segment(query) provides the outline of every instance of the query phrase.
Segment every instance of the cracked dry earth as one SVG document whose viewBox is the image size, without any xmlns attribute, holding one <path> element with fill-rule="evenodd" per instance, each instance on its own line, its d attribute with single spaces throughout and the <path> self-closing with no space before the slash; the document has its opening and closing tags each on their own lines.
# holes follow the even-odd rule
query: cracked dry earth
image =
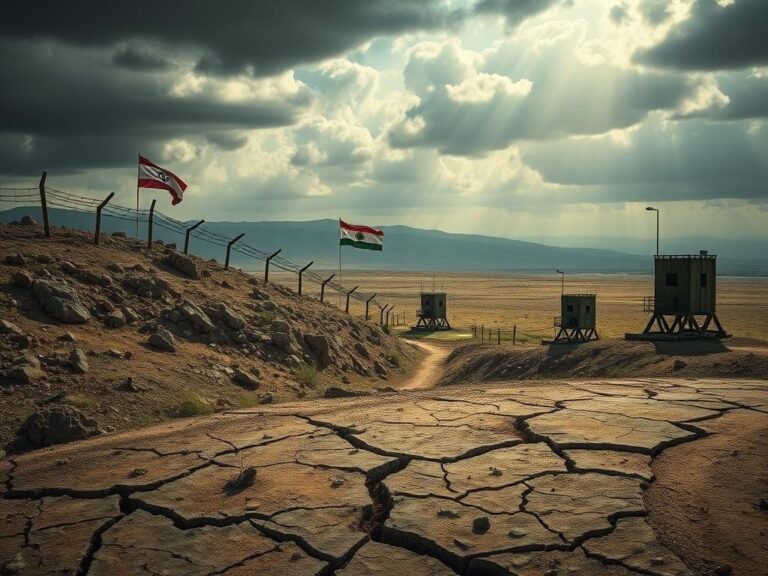
<svg viewBox="0 0 768 576">
<path fill-rule="evenodd" d="M 329 574 L 352 576 L 371 574 L 446 575 L 454 574 L 579 575 L 614 576 L 695 574 L 660 539 L 649 524 L 644 492 L 653 480 L 652 459 L 669 447 L 708 437 L 707 424 L 720 418 L 768 414 L 768 384 L 763 381 L 626 380 L 517 383 L 435 390 L 373 398 L 314 401 L 235 411 L 107 436 L 12 457 L 0 463 L 0 559 L 5 559 L 5 573 L 36 574 L 290 575 Z M 256 473 L 251 482 L 231 483 L 252 467 Z"/>
</svg>

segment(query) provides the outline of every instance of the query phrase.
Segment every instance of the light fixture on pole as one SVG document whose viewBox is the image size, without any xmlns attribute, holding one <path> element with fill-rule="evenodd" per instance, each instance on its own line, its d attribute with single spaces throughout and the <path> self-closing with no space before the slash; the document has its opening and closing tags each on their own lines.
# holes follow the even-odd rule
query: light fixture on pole
<svg viewBox="0 0 768 576">
<path fill-rule="evenodd" d="M 645 211 L 652 211 L 656 212 L 656 256 L 660 255 L 659 254 L 659 213 L 660 215 L 659 209 L 651 206 L 647 206 Z"/>
<path fill-rule="evenodd" d="M 560 271 L 561 270 L 556 270 L 556 274 L 557 273 L 561 275 L 561 297 L 564 293 L 564 272 Z"/>
</svg>

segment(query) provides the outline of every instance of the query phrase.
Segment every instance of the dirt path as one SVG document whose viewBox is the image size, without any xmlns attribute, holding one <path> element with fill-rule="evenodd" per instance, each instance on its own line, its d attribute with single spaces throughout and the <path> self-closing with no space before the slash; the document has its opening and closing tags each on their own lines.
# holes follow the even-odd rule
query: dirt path
<svg viewBox="0 0 768 576">
<path fill-rule="evenodd" d="M 445 360 L 451 351 L 451 347 L 443 345 L 439 345 L 413 340 L 409 340 L 410 343 L 418 347 L 424 351 L 426 355 L 421 365 L 411 378 L 404 381 L 398 388 L 402 390 L 409 390 L 424 389 L 432 387 L 438 380 L 444 368 L 443 367 Z"/>
</svg>

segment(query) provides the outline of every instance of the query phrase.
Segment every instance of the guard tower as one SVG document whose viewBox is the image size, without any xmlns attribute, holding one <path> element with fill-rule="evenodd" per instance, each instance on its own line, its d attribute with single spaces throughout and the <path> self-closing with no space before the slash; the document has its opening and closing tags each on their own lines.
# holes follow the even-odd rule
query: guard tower
<svg viewBox="0 0 768 576">
<path fill-rule="evenodd" d="M 707 251 L 701 251 L 699 255 L 656 255 L 655 260 L 655 285 L 654 296 L 644 298 L 644 311 L 653 313 L 641 336 L 645 339 L 674 339 L 705 336 L 728 337 L 716 314 L 716 255 L 709 255 Z M 667 317 L 672 317 L 672 323 L 668 322 Z M 703 317 L 701 323 L 696 317 Z"/>
<path fill-rule="evenodd" d="M 596 294 L 561 294 L 561 316 L 554 319 L 554 326 L 559 329 L 553 343 L 564 343 L 583 342 L 600 339 L 596 329 Z"/>
<path fill-rule="evenodd" d="M 447 302 L 446 293 L 443 292 L 439 293 L 435 292 L 427 293 L 421 292 L 420 299 L 421 308 L 417 311 L 418 321 L 415 328 L 420 328 L 438 330 L 443 329 L 450 330 L 451 328 L 447 318 Z"/>
</svg>

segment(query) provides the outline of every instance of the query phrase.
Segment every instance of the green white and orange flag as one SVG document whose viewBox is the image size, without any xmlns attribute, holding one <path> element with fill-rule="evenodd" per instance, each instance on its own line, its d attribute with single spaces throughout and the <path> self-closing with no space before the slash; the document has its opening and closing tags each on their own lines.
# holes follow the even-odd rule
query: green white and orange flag
<svg viewBox="0 0 768 576">
<path fill-rule="evenodd" d="M 350 224 L 339 219 L 340 231 L 340 245 L 347 245 L 362 249 L 377 250 L 382 250 L 384 232 L 367 226 Z"/>
</svg>

